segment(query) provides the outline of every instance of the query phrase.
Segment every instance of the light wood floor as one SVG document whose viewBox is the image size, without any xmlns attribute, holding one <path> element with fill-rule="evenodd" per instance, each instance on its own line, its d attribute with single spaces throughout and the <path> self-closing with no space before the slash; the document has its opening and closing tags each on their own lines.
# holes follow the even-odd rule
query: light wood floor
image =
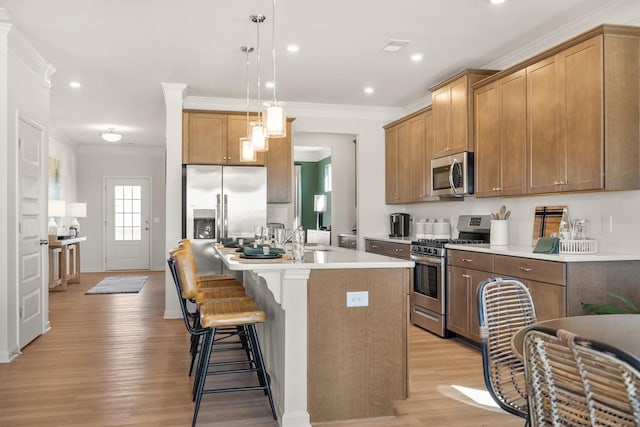
<svg viewBox="0 0 640 427">
<path fill-rule="evenodd" d="M 189 426 L 192 419 L 191 382 L 187 375 L 189 361 L 188 348 L 188 335 L 181 320 L 164 320 L 164 272 L 136 272 L 122 274 L 149 274 L 149 279 L 140 294 L 100 295 L 84 295 L 85 291 L 110 274 L 83 273 L 79 284 L 70 285 L 66 292 L 50 293 L 50 310 L 51 330 L 26 347 L 18 358 L 10 364 L 0 364 L 0 427 L 41 426 Z M 417 328 L 411 328 L 411 399 L 397 404 L 397 416 L 370 422 L 356 422 L 338 424 L 358 427 L 519 426 L 524 424 L 519 418 L 474 404 L 452 388 L 452 385 L 483 389 L 480 353 L 452 339 L 444 340 Z M 260 392 L 204 395 L 198 426 L 232 426 L 272 427 L 278 424 L 271 418 L 265 396 Z"/>
</svg>

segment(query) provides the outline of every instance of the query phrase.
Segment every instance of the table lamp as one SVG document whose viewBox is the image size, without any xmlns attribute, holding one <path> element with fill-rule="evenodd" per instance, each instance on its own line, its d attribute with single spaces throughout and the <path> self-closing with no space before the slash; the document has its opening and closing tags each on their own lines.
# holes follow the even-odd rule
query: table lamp
<svg viewBox="0 0 640 427">
<path fill-rule="evenodd" d="M 317 212 L 317 230 L 320 230 L 322 226 L 322 220 L 323 212 L 325 212 L 327 208 L 327 195 L 314 195 L 314 211 Z"/>
<path fill-rule="evenodd" d="M 71 234 L 77 237 L 80 231 L 80 225 L 77 218 L 86 218 L 86 203 L 75 202 L 73 203 L 68 203 L 66 206 L 66 214 L 74 219 L 72 221 L 69 228 Z"/>
<path fill-rule="evenodd" d="M 48 234 L 52 234 L 57 236 L 58 232 L 58 225 L 55 218 L 60 218 L 66 216 L 66 204 L 64 200 L 48 200 L 48 216 L 50 217 L 48 225 Z"/>
</svg>

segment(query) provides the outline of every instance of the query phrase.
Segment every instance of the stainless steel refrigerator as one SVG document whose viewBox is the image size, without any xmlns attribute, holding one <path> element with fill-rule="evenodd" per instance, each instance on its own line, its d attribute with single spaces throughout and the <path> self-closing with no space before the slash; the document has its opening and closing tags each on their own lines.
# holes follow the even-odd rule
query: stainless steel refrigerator
<svg viewBox="0 0 640 427">
<path fill-rule="evenodd" d="M 254 237 L 254 227 L 266 223 L 267 202 L 266 198 L 267 186 L 266 167 L 239 166 L 186 165 L 183 168 L 183 236 L 191 240 L 198 269 L 198 274 L 217 274 L 221 272 L 222 266 L 220 260 L 215 257 L 212 244 L 222 238 L 235 237 Z"/>
</svg>

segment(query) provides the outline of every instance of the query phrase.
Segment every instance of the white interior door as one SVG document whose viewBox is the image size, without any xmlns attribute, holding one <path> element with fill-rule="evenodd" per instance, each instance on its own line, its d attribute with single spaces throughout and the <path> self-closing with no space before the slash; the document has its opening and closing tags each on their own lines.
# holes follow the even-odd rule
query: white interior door
<svg viewBox="0 0 640 427">
<path fill-rule="evenodd" d="M 150 269 L 150 200 L 149 196 L 150 178 L 106 178 L 105 212 L 106 270 L 125 270 Z"/>
<path fill-rule="evenodd" d="M 45 315 L 48 294 L 47 283 L 47 269 L 46 258 L 48 247 L 43 245 L 46 240 L 46 231 L 44 186 L 47 168 L 43 151 L 43 129 L 35 124 L 19 119 L 19 225 L 18 229 L 19 235 L 19 343 L 20 349 L 44 332 L 48 320 Z"/>
</svg>

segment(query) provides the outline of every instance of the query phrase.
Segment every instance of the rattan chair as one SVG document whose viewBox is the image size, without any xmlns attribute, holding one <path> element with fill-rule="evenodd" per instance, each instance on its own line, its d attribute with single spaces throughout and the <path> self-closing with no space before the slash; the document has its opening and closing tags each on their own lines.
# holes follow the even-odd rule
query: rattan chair
<svg viewBox="0 0 640 427">
<path fill-rule="evenodd" d="M 521 328 L 532 324 L 536 322 L 535 310 L 529 290 L 519 281 L 508 278 L 492 278 L 484 281 L 478 291 L 478 310 L 480 327 L 484 377 L 486 386 L 490 394 L 497 404 L 504 410 L 527 420 L 528 412 L 524 366 L 522 362 L 512 351 L 511 342 L 513 335 Z"/>
<path fill-rule="evenodd" d="M 640 425 L 640 400 L 638 394 L 640 386 L 640 360 L 621 350 L 600 342 L 578 337 L 570 332 L 563 330 L 554 331 L 537 325 L 525 334 L 523 353 L 529 391 L 530 415 L 532 426 L 619 426 L 628 427 Z"/>
</svg>

